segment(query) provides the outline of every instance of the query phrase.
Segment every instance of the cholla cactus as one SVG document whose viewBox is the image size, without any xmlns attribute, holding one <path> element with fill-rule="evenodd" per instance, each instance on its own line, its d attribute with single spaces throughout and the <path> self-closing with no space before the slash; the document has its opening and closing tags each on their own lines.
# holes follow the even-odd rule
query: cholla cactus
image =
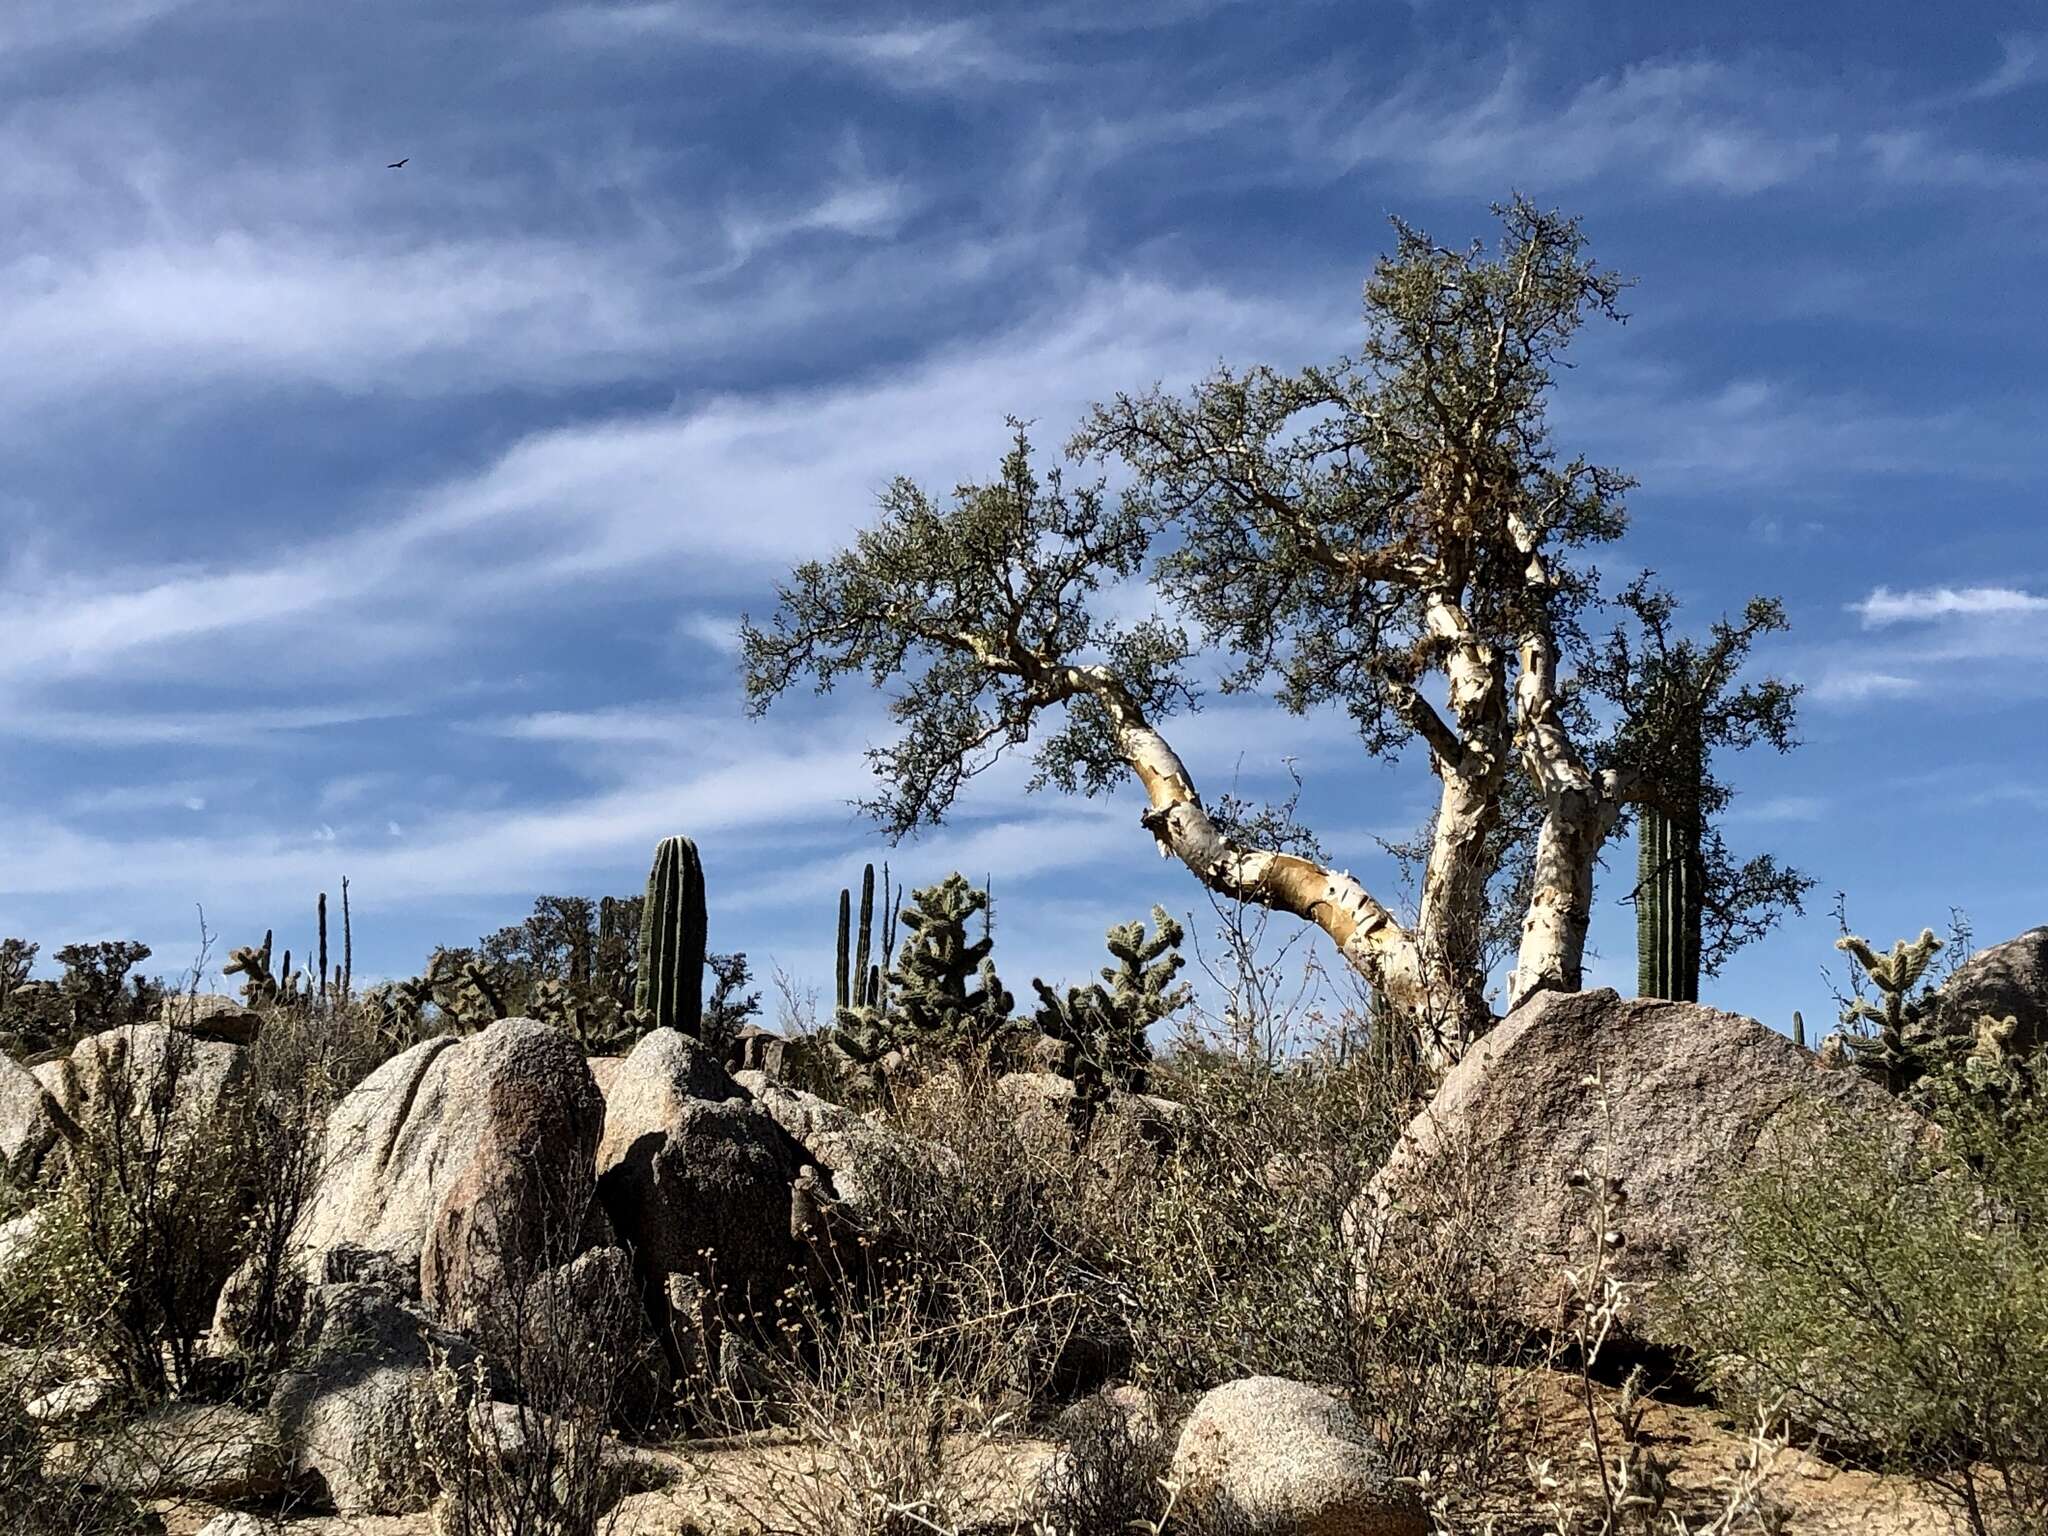
<svg viewBox="0 0 2048 1536">
<path fill-rule="evenodd" d="M 240 946 L 231 951 L 222 968 L 223 975 L 243 975 L 242 993 L 244 1002 L 252 1008 L 271 1006 L 279 1001 L 280 984 L 272 969 L 273 930 L 266 930 L 261 946 Z"/>
<path fill-rule="evenodd" d="M 388 982 L 371 987 L 361 995 L 361 1002 L 370 1009 L 377 1037 L 395 1051 L 416 1042 L 422 1035 L 424 1009 L 433 999 L 431 984 L 423 976 L 402 981 Z"/>
<path fill-rule="evenodd" d="M 1913 993 L 1942 945 L 1931 929 L 1924 929 L 1916 941 L 1897 940 L 1889 953 L 1880 955 L 1863 938 L 1844 934 L 1835 945 L 1852 957 L 1879 994 L 1879 1003 L 1857 995 L 1842 1012 L 1844 1026 L 1870 1025 L 1872 1030 L 1848 1036 L 1847 1045 L 1856 1067 L 1895 1094 L 1903 1094 L 1925 1076 L 1931 1065 L 1930 1052 L 1938 1051 L 1940 1043 L 1931 989 Z"/>
<path fill-rule="evenodd" d="M 835 1042 L 853 1061 L 870 1065 L 892 1050 L 924 1050 L 950 1054 L 972 1054 L 988 1047 L 1009 1027 L 1014 998 L 1002 986 L 990 958 L 991 936 L 970 942 L 966 936 L 971 918 L 987 909 L 987 895 L 956 872 L 940 884 L 915 891 L 901 916 L 907 932 L 899 965 L 887 975 L 887 991 L 878 1005 L 840 1008 L 835 1015 Z"/>
<path fill-rule="evenodd" d="M 1081 1091 L 1080 1101 L 1091 1108 L 1113 1088 L 1142 1092 L 1151 1053 L 1147 1032 L 1188 1000 L 1190 988 L 1173 982 L 1186 960 L 1177 952 L 1184 935 L 1182 928 L 1162 907 L 1153 907 L 1154 934 L 1148 940 L 1142 920 L 1116 926 L 1108 931 L 1106 945 L 1118 964 L 1101 968 L 1103 982 L 1068 989 L 1063 999 L 1043 980 L 1032 981 L 1041 1001 L 1035 1020 L 1039 1029 L 1066 1046 L 1066 1071 Z"/>
<path fill-rule="evenodd" d="M 1009 1025 L 1014 999 L 1001 984 L 990 957 L 992 935 L 969 942 L 966 931 L 972 917 L 987 910 L 988 896 L 956 872 L 939 885 L 913 892 L 913 906 L 902 911 L 902 921 L 909 931 L 901 963 L 890 979 L 897 993 L 896 1004 L 913 1041 L 946 1049 L 975 1049 L 994 1041 Z"/>
<path fill-rule="evenodd" d="M 474 958 L 437 948 L 431 956 L 425 973 L 397 989 L 404 996 L 401 1005 L 420 1010 L 431 1001 L 445 1023 L 463 1032 L 475 1031 L 509 1014 L 509 1010 L 491 970 Z"/>
<path fill-rule="evenodd" d="M 1971 1034 L 1942 1038 L 1949 1051 L 1946 1060 L 1929 1071 L 1921 1086 L 1920 1105 L 1953 1124 L 1959 1118 L 1977 1119 L 1998 1136 L 2040 1115 L 2043 1101 L 2048 1098 L 2048 1049 L 2022 1056 L 2015 1047 L 2020 1031 L 2017 1016 L 2000 1018 L 1987 1014 L 1980 1018 Z"/>
<path fill-rule="evenodd" d="M 558 978 L 546 978 L 535 986 L 528 1000 L 528 1009 L 535 1018 L 562 1028 L 576 1037 L 585 1055 L 607 1055 L 624 1048 L 638 1034 L 629 1017 L 629 1010 L 621 1008 L 615 999 L 588 991 Z"/>
<path fill-rule="evenodd" d="M 232 950 L 222 968 L 223 975 L 243 975 L 242 993 L 245 1003 L 251 1008 L 305 1006 L 312 1004 L 316 996 L 315 979 L 309 971 L 294 970 L 291 951 L 287 949 L 274 970 L 272 960 L 274 931 L 267 929 L 261 946 L 242 946 Z"/>
</svg>

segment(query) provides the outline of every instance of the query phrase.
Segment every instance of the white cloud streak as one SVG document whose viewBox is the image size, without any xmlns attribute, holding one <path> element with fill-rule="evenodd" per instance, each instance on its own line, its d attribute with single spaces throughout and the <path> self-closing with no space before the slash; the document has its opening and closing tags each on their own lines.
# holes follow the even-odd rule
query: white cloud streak
<svg viewBox="0 0 2048 1536">
<path fill-rule="evenodd" d="M 44 678 L 107 675 L 147 657 L 154 668 L 218 664 L 220 642 L 232 636 L 287 637 L 275 659 L 325 675 L 321 622 L 349 604 L 374 600 L 380 611 L 412 615 L 413 625 L 380 622 L 379 637 L 396 652 L 414 655 L 456 642 L 465 606 L 494 606 L 513 599 L 565 602 L 597 580 L 621 589 L 699 590 L 820 552 L 871 516 L 874 494 L 899 472 L 941 487 L 993 472 L 1011 412 L 1064 425 L 1108 382 L 1192 377 L 1218 346 L 1259 355 L 1309 350 L 1316 317 L 1298 308 L 1253 303 L 1223 292 L 1114 281 L 1091 286 L 1003 335 L 959 343 L 891 377 L 838 380 L 826 386 L 714 401 L 694 411 L 613 418 L 531 434 L 479 470 L 419 491 L 398 515 L 249 565 L 32 577 L 32 583 L 0 593 L 0 677 L 26 687 Z"/>
<path fill-rule="evenodd" d="M 1957 588 L 1944 586 L 1897 591 L 1881 585 L 1850 608 L 1859 614 L 1866 629 L 1962 618 L 1978 619 L 2012 617 L 2018 618 L 2048 614 L 2048 597 L 2009 587 L 1986 585 Z"/>
</svg>

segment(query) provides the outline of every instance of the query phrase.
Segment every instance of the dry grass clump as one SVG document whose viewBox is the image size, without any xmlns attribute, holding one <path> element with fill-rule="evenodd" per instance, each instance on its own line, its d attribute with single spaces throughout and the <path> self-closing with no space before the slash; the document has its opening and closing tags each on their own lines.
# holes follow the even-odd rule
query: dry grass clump
<svg viewBox="0 0 2048 1536">
<path fill-rule="evenodd" d="M 946 1465 L 965 1446 L 1019 1431 L 1107 1378 L 1131 1378 L 1173 1399 L 1246 1375 L 1279 1374 L 1342 1389 L 1377 1428 L 1399 1473 L 1460 1490 L 1498 1479 L 1499 1369 L 1515 1342 L 1486 1316 L 1460 1303 L 1485 1263 L 1467 1225 L 1447 1218 L 1435 1244 L 1361 1269 L 1351 1218 L 1368 1181 L 1413 1108 L 1413 1087 L 1364 1054 L 1280 1057 L 1213 1046 L 1183 1048 L 1156 1066 L 1154 1085 L 1169 1105 L 1128 1101 L 1079 1129 L 1032 1084 L 955 1066 L 895 1090 L 886 1113 L 892 1128 L 933 1155 L 907 1157 L 886 1172 L 884 1206 L 895 1214 L 872 1263 L 803 1293 L 790 1336 L 813 1341 L 776 1355 L 756 1404 L 783 1403 L 773 1420 L 826 1451 L 794 1481 L 834 1489 L 830 1503 L 868 1511 L 846 1530 L 944 1527 Z M 1093 1453 L 1066 1459 L 1065 1508 L 1126 1505 L 1125 1519 L 1188 1522 L 1193 1511 L 1171 1514 L 1155 1474 L 1137 1475 L 1106 1430 Z"/>
</svg>

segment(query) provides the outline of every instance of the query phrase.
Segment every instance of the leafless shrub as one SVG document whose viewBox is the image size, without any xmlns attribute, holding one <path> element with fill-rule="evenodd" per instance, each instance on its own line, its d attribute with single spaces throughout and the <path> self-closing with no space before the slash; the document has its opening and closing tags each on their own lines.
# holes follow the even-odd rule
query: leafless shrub
<svg viewBox="0 0 2048 1536">
<path fill-rule="evenodd" d="M 588 1193 L 568 1181 L 540 1190 L 531 1221 L 514 1224 L 479 1223 L 471 1231 L 483 1241 L 495 1235 L 504 1246 L 467 1292 L 461 1310 L 472 1318 L 476 1356 L 460 1365 L 443 1356 L 435 1361 L 437 1392 L 422 1406 L 415 1429 L 422 1470 L 439 1495 L 436 1511 L 439 1536 L 603 1536 L 627 1480 L 628 1463 L 614 1432 L 624 1420 L 646 1418 L 657 1362 L 629 1261 L 619 1249 L 576 1254 Z"/>
</svg>

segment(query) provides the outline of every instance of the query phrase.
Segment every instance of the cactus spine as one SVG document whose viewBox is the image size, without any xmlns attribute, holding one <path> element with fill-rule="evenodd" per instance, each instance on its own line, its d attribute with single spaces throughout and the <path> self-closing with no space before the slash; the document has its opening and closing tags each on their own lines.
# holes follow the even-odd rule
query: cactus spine
<svg viewBox="0 0 2048 1536">
<path fill-rule="evenodd" d="M 635 1003 L 648 1028 L 674 1028 L 693 1036 L 700 1030 L 707 919 L 703 871 L 695 844 L 686 837 L 670 837 L 659 843 L 648 881 L 641 918 Z"/>
</svg>

